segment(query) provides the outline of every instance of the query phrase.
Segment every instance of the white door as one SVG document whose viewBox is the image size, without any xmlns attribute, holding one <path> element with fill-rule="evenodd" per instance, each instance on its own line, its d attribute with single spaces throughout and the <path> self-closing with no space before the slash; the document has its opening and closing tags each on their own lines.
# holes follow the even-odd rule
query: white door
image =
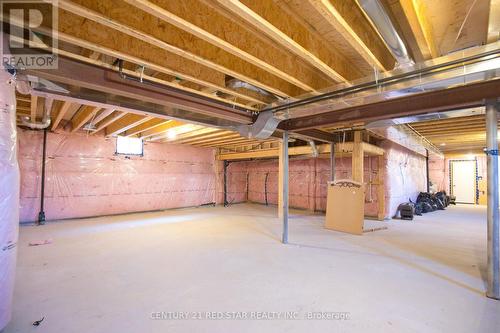
<svg viewBox="0 0 500 333">
<path fill-rule="evenodd" d="M 476 195 L 476 163 L 475 159 L 470 161 L 451 161 L 452 173 L 452 193 L 456 198 L 456 203 L 463 203 L 474 204 Z"/>
</svg>

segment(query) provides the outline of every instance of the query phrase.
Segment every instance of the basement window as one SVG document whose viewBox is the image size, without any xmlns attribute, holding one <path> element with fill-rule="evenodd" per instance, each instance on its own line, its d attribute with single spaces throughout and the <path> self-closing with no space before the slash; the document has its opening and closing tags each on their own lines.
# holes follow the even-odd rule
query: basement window
<svg viewBox="0 0 500 333">
<path fill-rule="evenodd" d="M 127 137 L 121 136 L 117 136 L 116 145 L 116 154 L 125 155 L 132 155 L 143 156 L 143 148 L 144 150 L 143 140 L 140 138 Z"/>
</svg>

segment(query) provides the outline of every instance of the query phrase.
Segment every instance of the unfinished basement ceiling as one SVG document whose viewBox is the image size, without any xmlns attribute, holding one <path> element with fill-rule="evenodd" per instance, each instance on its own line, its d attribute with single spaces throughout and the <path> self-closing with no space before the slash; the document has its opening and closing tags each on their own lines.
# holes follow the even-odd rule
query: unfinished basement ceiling
<svg viewBox="0 0 500 333">
<path fill-rule="evenodd" d="M 470 116 L 427 121 L 409 124 L 413 129 L 430 141 L 442 151 L 445 152 L 462 151 L 466 150 L 475 151 L 484 149 L 486 146 L 486 124 L 484 114 Z"/>
<path fill-rule="evenodd" d="M 188 94 L 192 94 L 257 114 L 260 110 L 308 96 L 315 96 L 351 82 L 359 82 L 395 68 L 396 58 L 357 1 L 283 0 L 270 1 L 202 0 L 171 1 L 165 0 L 118 0 L 114 1 L 80 0 L 59 0 L 59 41 L 57 51 L 60 57 L 114 71 L 121 70 L 124 75 L 140 78 Z M 415 62 L 430 60 L 462 49 L 495 42 L 500 18 L 497 2 L 484 0 L 452 2 L 382 0 L 384 7 Z M 121 135 L 141 137 L 149 141 L 182 143 L 237 151 L 272 146 L 276 139 L 272 137 L 263 141 L 243 137 L 232 128 L 203 126 L 188 119 L 177 119 L 116 108 L 105 108 L 53 98 L 51 130 L 87 131 L 89 135 Z M 18 114 L 36 120 L 42 119 L 44 98 L 19 95 Z M 315 126 L 321 138 L 344 128 L 339 126 Z M 348 128 L 362 128 L 363 122 L 349 124 Z"/>
</svg>

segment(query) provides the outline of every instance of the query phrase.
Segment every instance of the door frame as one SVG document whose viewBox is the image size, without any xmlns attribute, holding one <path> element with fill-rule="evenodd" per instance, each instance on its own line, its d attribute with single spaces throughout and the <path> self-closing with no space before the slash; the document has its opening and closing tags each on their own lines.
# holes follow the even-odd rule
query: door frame
<svg viewBox="0 0 500 333">
<path fill-rule="evenodd" d="M 476 157 L 473 159 L 450 159 L 449 162 L 449 191 L 450 195 L 454 195 L 453 190 L 453 162 L 474 162 L 475 166 L 475 170 L 474 174 L 475 178 L 474 185 L 474 191 L 475 195 L 474 202 L 473 204 L 477 205 L 479 203 L 479 199 L 478 168 L 478 162 Z"/>
</svg>

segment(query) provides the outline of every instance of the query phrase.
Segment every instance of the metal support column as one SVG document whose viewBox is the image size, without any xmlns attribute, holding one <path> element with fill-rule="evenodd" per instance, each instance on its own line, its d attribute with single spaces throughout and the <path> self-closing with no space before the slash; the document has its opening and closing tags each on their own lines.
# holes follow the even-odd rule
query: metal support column
<svg viewBox="0 0 500 333">
<path fill-rule="evenodd" d="M 288 243 L 288 220 L 289 198 L 289 165 L 288 146 L 289 136 L 287 131 L 283 131 L 283 147 L 281 151 L 282 155 L 280 157 L 282 160 L 282 175 L 281 173 L 282 181 L 282 220 L 283 224 L 282 243 L 284 244 Z"/>
<path fill-rule="evenodd" d="M 332 183 L 335 179 L 335 143 L 332 142 L 330 145 L 330 181 L 332 181 Z"/>
<path fill-rule="evenodd" d="M 430 191 L 430 184 L 429 167 L 429 151 L 430 150 L 426 149 L 426 185 L 427 183 L 426 188 L 427 193 L 431 192 Z"/>
<path fill-rule="evenodd" d="M 227 160 L 224 160 L 223 172 L 223 176 L 224 188 L 223 186 L 224 194 L 223 198 L 224 204 L 223 202 L 225 208 L 226 207 L 228 206 L 227 194 L 228 190 L 227 181 L 227 170 L 229 163 Z"/>
<path fill-rule="evenodd" d="M 46 219 L 44 209 L 45 184 L 45 180 L 46 158 L 47 134 L 47 129 L 44 129 L 43 137 L 42 158 L 41 184 L 40 203 L 40 210 L 38 216 L 38 225 L 42 225 L 45 224 Z"/>
<path fill-rule="evenodd" d="M 497 113 L 500 108 L 496 101 L 488 101 L 486 105 L 486 126 L 487 148 L 487 259 L 487 297 L 496 299 L 500 299 L 500 284 L 499 277 L 500 273 L 499 250 L 499 211 L 498 168 L 498 143 L 497 139 L 498 117 Z"/>
</svg>

